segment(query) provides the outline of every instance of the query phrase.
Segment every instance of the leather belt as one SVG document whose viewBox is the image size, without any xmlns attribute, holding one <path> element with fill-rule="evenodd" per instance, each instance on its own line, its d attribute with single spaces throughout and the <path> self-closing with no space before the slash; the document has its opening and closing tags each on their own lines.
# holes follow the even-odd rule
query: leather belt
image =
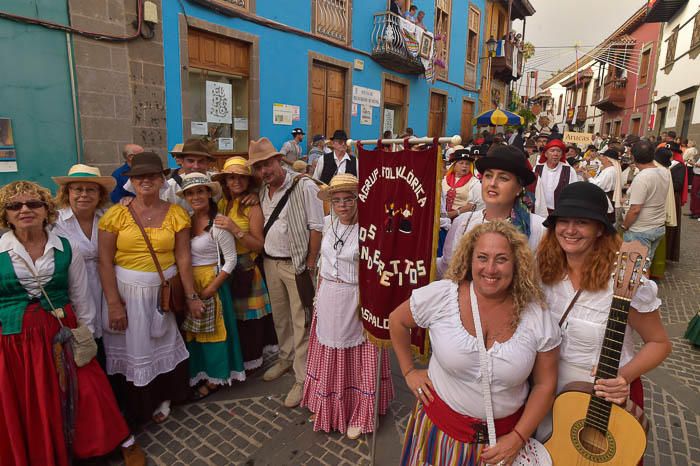
<svg viewBox="0 0 700 466">
<path fill-rule="evenodd" d="M 271 256 L 267 254 L 264 254 L 264 258 L 276 261 L 291 261 L 291 257 L 279 257 Z"/>
</svg>

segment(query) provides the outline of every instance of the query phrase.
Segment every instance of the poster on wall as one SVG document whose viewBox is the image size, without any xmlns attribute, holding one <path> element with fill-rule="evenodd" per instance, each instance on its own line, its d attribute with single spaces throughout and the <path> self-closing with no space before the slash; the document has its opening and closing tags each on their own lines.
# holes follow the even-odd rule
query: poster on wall
<svg viewBox="0 0 700 466">
<path fill-rule="evenodd" d="M 232 124 L 232 85 L 230 84 L 211 81 L 206 81 L 206 106 L 207 122 L 216 123 L 221 123 Z"/>
<path fill-rule="evenodd" d="M 382 132 L 388 131 L 392 131 L 392 135 L 393 134 L 394 122 L 394 110 L 392 109 L 385 108 L 384 111 L 384 120 Z"/>
<path fill-rule="evenodd" d="M 280 125 L 292 125 L 294 120 L 295 114 L 299 114 L 300 110 L 299 106 L 287 105 L 286 104 L 274 103 L 273 106 L 273 124 Z"/>
<path fill-rule="evenodd" d="M 191 134 L 194 135 L 207 135 L 208 133 L 208 129 L 207 122 L 198 122 L 194 121 L 192 122 L 191 123 Z"/>
<path fill-rule="evenodd" d="M 381 103 L 381 91 L 367 88 L 360 86 L 353 86 L 352 91 L 352 102 L 357 104 L 370 106 L 375 107 L 379 107 Z"/>
<path fill-rule="evenodd" d="M 667 128 L 675 127 L 677 119 L 680 101 L 680 97 L 676 94 L 671 96 L 668 103 L 665 122 L 664 127 Z"/>
<path fill-rule="evenodd" d="M 361 105 L 360 116 L 360 124 L 363 125 L 372 125 L 372 107 L 368 105 Z"/>
<path fill-rule="evenodd" d="M 16 149 L 15 150 L 14 139 L 12 129 L 11 119 L 7 118 L 0 118 L 0 172 L 17 172 Z"/>
</svg>

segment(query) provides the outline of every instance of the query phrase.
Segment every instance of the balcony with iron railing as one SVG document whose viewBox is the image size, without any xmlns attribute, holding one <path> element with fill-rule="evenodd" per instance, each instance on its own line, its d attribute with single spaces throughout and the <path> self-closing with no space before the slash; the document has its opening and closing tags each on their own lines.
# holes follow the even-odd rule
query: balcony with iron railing
<svg viewBox="0 0 700 466">
<path fill-rule="evenodd" d="M 625 105 L 626 89 L 627 79 L 625 78 L 606 78 L 603 87 L 594 89 L 594 101 L 593 105 L 603 111 L 613 111 L 623 109 Z"/>
<path fill-rule="evenodd" d="M 422 74 L 425 70 L 420 58 L 420 49 L 422 44 L 418 41 L 410 46 L 411 52 L 407 46 L 403 31 L 405 26 L 403 19 L 391 12 L 382 12 L 374 14 L 372 34 L 371 38 L 372 58 L 381 65 L 396 72 L 408 74 Z"/>
<path fill-rule="evenodd" d="M 522 74 L 523 64 L 523 53 L 516 45 L 504 39 L 498 46 L 503 50 L 499 53 L 497 49 L 497 56 L 493 57 L 491 62 L 492 76 L 495 78 L 507 83 L 519 79 Z"/>
</svg>

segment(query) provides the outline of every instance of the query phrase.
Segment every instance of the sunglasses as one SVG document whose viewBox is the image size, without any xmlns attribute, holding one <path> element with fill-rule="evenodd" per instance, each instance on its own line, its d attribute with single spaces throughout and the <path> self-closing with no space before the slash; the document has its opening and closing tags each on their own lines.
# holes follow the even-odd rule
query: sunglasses
<svg viewBox="0 0 700 466">
<path fill-rule="evenodd" d="M 14 202 L 10 202 L 5 204 L 5 209 L 9 211 L 17 211 L 21 210 L 23 206 L 27 206 L 30 209 L 38 209 L 43 207 L 47 207 L 47 205 L 44 201 L 38 200 L 28 200 L 30 201 L 20 202 L 18 201 Z"/>
</svg>

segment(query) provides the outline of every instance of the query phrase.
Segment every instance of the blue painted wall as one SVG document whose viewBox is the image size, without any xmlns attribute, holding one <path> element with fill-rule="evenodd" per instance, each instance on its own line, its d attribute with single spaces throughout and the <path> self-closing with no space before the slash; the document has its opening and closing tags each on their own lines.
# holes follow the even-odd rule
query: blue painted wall
<svg viewBox="0 0 700 466">
<path fill-rule="evenodd" d="M 69 166 L 76 163 L 77 157 L 65 33 L 36 26 L 0 19 L 0 55 L 3 59 L 3 65 L 0 69 L 0 118 L 11 118 L 17 156 L 18 172 L 0 173 L 0 186 L 20 178 L 35 181 L 53 190 L 55 186 L 50 177 L 67 173 Z M 66 2 L 53 0 L 25 0 L 21 2 L 2 2 L 4 11 L 15 14 L 68 24 Z"/>
<path fill-rule="evenodd" d="M 184 0 L 163 0 L 162 6 L 167 116 L 168 147 L 183 141 L 182 114 L 182 92 L 178 18 L 184 6 L 187 16 L 255 35 L 259 38 L 260 56 L 260 134 L 270 138 L 277 147 L 290 138 L 291 126 L 272 125 L 272 110 L 274 102 L 300 106 L 301 121 L 295 122 L 295 126 L 308 128 L 308 52 L 314 52 L 351 63 L 356 59 L 364 60 L 364 71 L 352 70 L 352 84 L 379 90 L 382 84 L 382 72 L 390 72 L 410 80 L 408 125 L 419 135 L 427 133 L 430 88 L 436 88 L 448 91 L 448 106 L 446 124 L 446 134 L 460 134 L 462 96 L 468 96 L 478 103 L 478 94 L 441 81 L 430 84 L 415 75 L 400 75 L 379 65 L 369 57 L 313 39 L 265 27 L 242 19 L 225 16 L 203 6 Z M 284 1 L 274 0 L 256 0 L 256 14 L 305 31 L 311 32 L 311 0 Z M 452 8 L 452 20 L 449 81 L 460 84 L 464 83 L 464 66 L 469 2 L 454 0 Z M 384 10 L 385 4 L 382 0 L 354 0 L 352 19 L 352 48 L 369 52 L 374 13 Z M 380 108 L 373 108 L 372 125 L 360 125 L 359 115 L 351 118 L 350 137 L 354 139 L 375 138 L 380 135 Z M 434 2 L 427 0 L 416 1 L 418 8 L 426 12 L 424 23 L 431 29 L 434 22 Z M 484 12 L 484 0 L 471 2 Z"/>
</svg>

